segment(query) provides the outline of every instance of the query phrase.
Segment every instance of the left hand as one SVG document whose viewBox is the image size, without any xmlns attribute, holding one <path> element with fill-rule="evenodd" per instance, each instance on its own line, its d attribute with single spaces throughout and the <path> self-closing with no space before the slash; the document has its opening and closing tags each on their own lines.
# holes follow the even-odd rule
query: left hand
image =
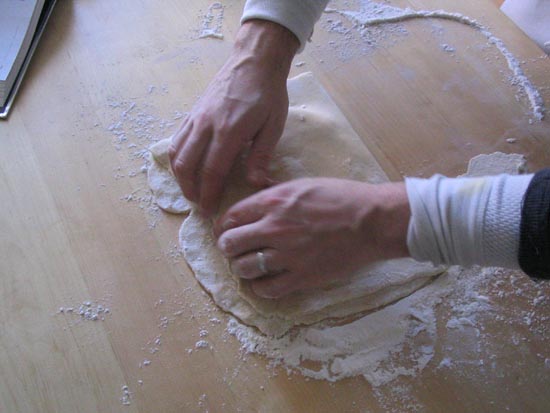
<svg viewBox="0 0 550 413">
<path fill-rule="evenodd" d="M 262 20 L 249 20 L 239 28 L 232 54 L 213 80 L 173 137 L 169 155 L 172 169 L 185 197 L 198 205 L 203 215 L 209 217 L 216 213 L 230 170 L 240 154 L 249 149 L 247 157 L 247 180 L 255 187 L 265 187 L 272 183 L 268 175 L 268 167 L 274 148 L 282 134 L 288 111 L 288 96 L 286 82 L 293 57 L 300 43 L 293 33 L 279 24 Z"/>
<path fill-rule="evenodd" d="M 407 256 L 406 236 L 410 212 L 404 183 L 375 185 L 354 181 L 326 178 L 314 178 L 290 181 L 259 192 L 231 207 L 216 223 L 215 232 L 218 237 L 218 246 L 224 255 L 231 260 L 232 270 L 241 277 L 252 280 L 252 288 L 257 295 L 267 298 L 277 298 L 295 291 L 323 286 L 343 277 L 368 264 L 378 260 Z M 258 252 L 262 252 L 266 273 L 262 273 Z"/>
</svg>

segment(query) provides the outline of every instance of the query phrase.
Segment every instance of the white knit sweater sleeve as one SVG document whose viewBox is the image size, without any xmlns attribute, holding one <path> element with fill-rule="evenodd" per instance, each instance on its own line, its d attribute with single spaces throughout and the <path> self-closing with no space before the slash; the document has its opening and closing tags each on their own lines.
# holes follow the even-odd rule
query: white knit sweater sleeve
<svg viewBox="0 0 550 413">
<path fill-rule="evenodd" d="M 252 19 L 259 19 L 271 21 L 279 24 L 285 27 L 295 34 L 300 42 L 300 52 L 304 49 L 306 43 L 312 35 L 314 25 L 319 19 L 329 0 L 247 0 L 244 9 L 241 21 L 243 23 Z"/>
<path fill-rule="evenodd" d="M 503 175 L 474 178 L 448 178 L 438 174 L 429 179 L 406 178 L 406 185 L 411 211 L 407 240 L 408 249 L 412 257 L 420 261 L 430 261 L 436 264 L 456 264 L 466 266 L 476 265 L 519 268 L 518 257 L 520 234 L 521 211 L 524 195 L 533 175 Z"/>
</svg>

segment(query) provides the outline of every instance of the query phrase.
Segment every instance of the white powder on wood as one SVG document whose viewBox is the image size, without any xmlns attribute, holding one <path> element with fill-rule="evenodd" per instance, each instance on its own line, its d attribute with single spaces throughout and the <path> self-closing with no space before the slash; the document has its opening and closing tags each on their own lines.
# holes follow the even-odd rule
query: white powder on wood
<svg viewBox="0 0 550 413">
<path fill-rule="evenodd" d="M 442 50 L 447 52 L 449 53 L 453 53 L 457 50 L 455 48 L 447 44 L 442 44 L 441 46 Z"/>
<path fill-rule="evenodd" d="M 125 386 L 122 386 L 122 397 L 120 398 L 121 404 L 127 406 L 131 404 L 131 393 L 127 385 L 123 385 Z"/>
<path fill-rule="evenodd" d="M 438 10 L 431 11 L 425 10 L 415 10 L 408 8 L 403 9 L 367 0 L 362 0 L 360 10 L 356 11 L 332 9 L 326 9 L 325 12 L 330 13 L 337 13 L 359 24 L 363 27 L 375 26 L 383 24 L 404 22 L 403 21 L 422 18 L 433 18 L 453 21 L 470 27 L 476 30 L 486 38 L 490 45 L 494 45 L 505 58 L 508 66 L 512 73 L 512 84 L 517 85 L 524 94 L 528 97 L 531 107 L 533 115 L 539 121 L 543 120 L 545 113 L 544 101 L 538 91 L 524 73 L 520 63 L 517 59 L 509 50 L 501 39 L 497 37 L 485 26 L 480 23 L 476 20 L 462 14 Z"/>
<path fill-rule="evenodd" d="M 206 349 L 210 347 L 210 344 L 205 340 L 200 340 L 195 343 L 195 348 L 198 349 Z"/>
<path fill-rule="evenodd" d="M 76 307 L 76 306 L 59 307 L 58 313 L 70 315 L 79 316 L 81 320 L 86 321 L 105 321 L 105 316 L 111 312 L 109 307 L 107 307 L 102 304 L 88 300 L 86 300 Z"/>
<path fill-rule="evenodd" d="M 199 38 L 209 38 L 222 39 L 225 37 L 221 31 L 224 15 L 224 7 L 220 2 L 215 2 L 210 5 L 201 23 L 201 27 L 199 35 Z"/>
<path fill-rule="evenodd" d="M 244 353 L 259 353 L 271 359 L 274 366 L 279 364 L 291 371 L 297 371 L 310 378 L 334 381 L 362 374 L 372 385 L 377 386 L 387 383 L 399 376 L 413 376 L 423 369 L 433 357 L 436 338 L 436 326 L 435 307 L 450 292 L 459 270 L 456 269 L 449 274 L 444 275 L 428 286 L 397 302 L 345 325 L 330 325 L 324 324 L 299 328 L 280 338 L 268 338 L 252 328 L 241 324 L 235 319 L 230 319 L 227 328 L 229 333 L 235 336 L 240 342 Z M 406 348 L 417 340 L 422 343 L 411 351 Z M 392 364 L 396 356 L 407 358 L 405 362 Z"/>
</svg>

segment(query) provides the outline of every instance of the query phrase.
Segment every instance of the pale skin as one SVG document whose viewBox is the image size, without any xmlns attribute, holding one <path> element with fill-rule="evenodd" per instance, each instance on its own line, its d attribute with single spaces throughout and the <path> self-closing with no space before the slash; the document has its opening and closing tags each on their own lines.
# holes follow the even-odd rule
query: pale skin
<svg viewBox="0 0 550 413">
<path fill-rule="evenodd" d="M 220 251 L 230 260 L 232 270 L 241 277 L 252 280 L 252 289 L 261 297 L 278 298 L 296 291 L 324 286 L 374 261 L 407 256 L 406 235 L 410 211 L 404 183 L 378 185 L 327 178 L 300 179 L 277 185 L 268 177 L 267 168 L 274 149 L 282 133 L 288 110 L 286 82 L 292 60 L 300 44 L 291 32 L 277 24 L 260 20 L 253 20 L 244 24 L 239 30 L 233 52 L 174 136 L 170 152 L 171 166 L 186 198 L 197 203 L 203 215 L 210 217 L 217 211 L 228 173 L 238 156 L 248 148 L 247 179 L 250 184 L 263 190 L 231 207 L 214 225 Z M 257 251 L 263 251 L 267 273 L 261 273 L 258 263 Z"/>
<path fill-rule="evenodd" d="M 260 20 L 246 22 L 239 30 L 231 56 L 215 77 L 174 136 L 170 152 L 171 166 L 186 198 L 197 203 L 205 216 L 212 216 L 217 209 L 228 173 L 237 157 L 244 150 L 250 147 L 250 153 L 247 160 L 247 178 L 250 184 L 257 187 L 264 187 L 272 184 L 266 172 L 273 151 L 282 133 L 288 110 L 288 98 L 286 82 L 292 60 L 299 46 L 299 42 L 291 32 L 277 24 Z"/>
<path fill-rule="evenodd" d="M 410 211 L 404 185 L 397 183 L 374 185 L 361 182 L 327 178 L 312 178 L 290 181 L 259 192 L 231 207 L 216 223 L 215 233 L 218 237 L 218 247 L 231 263 L 232 270 L 244 278 L 252 280 L 252 289 L 260 296 L 268 298 L 278 298 L 295 291 L 314 288 L 326 285 L 337 279 L 345 277 L 361 267 L 378 260 L 407 256 L 406 234 Z M 264 253 L 267 275 L 260 271 L 256 254 L 257 250 Z"/>
</svg>

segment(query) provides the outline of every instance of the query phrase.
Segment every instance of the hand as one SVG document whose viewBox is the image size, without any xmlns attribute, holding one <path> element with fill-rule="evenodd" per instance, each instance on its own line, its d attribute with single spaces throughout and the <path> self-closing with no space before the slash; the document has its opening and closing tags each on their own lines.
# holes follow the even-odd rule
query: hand
<svg viewBox="0 0 550 413">
<path fill-rule="evenodd" d="M 170 152 L 171 166 L 186 198 L 197 203 L 204 215 L 210 216 L 216 212 L 227 176 L 234 162 L 243 150 L 250 148 L 247 160 L 247 180 L 254 186 L 261 187 L 270 184 L 267 171 L 272 152 L 282 133 L 288 110 L 288 99 L 286 83 L 292 59 L 299 46 L 297 38 L 287 29 L 277 24 L 260 20 L 252 20 L 245 23 L 238 32 L 234 50 L 231 56 L 212 81 L 199 101 L 173 137 Z"/>
<path fill-rule="evenodd" d="M 380 260 L 408 256 L 406 237 L 410 211 L 404 183 L 375 185 L 354 181 L 325 178 L 295 180 L 266 189 L 234 205 L 216 222 L 215 233 L 218 237 L 218 246 L 226 257 L 230 259 L 233 271 L 241 277 L 252 280 L 252 288 L 257 295 L 268 298 L 278 298 L 294 291 L 324 286 L 370 263 Z M 263 252 L 266 273 L 262 273 L 257 251 Z"/>
</svg>

